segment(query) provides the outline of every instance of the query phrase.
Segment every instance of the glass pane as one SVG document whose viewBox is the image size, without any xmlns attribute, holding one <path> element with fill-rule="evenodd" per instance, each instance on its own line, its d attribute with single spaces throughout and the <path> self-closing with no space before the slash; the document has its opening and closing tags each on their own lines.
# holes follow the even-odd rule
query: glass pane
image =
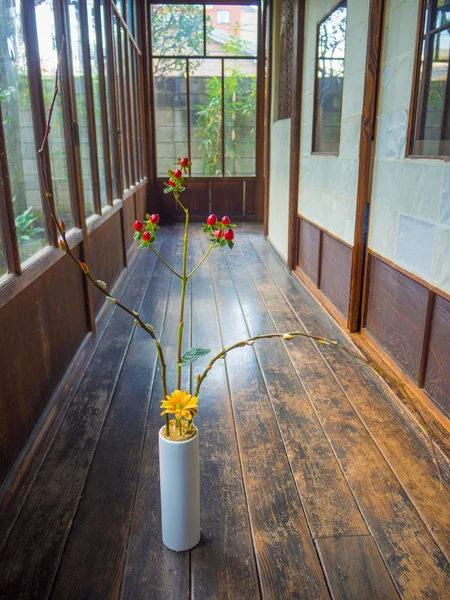
<svg viewBox="0 0 450 600">
<path fill-rule="evenodd" d="M 256 165 L 256 101 L 257 91 L 256 82 L 257 62 L 253 59 L 234 59 L 224 61 L 225 83 L 224 81 L 225 103 L 225 176 L 254 176 Z"/>
<path fill-rule="evenodd" d="M 83 190 L 86 218 L 94 214 L 94 198 L 92 182 L 91 164 L 92 158 L 90 154 L 85 87 L 85 79 L 83 65 L 80 22 L 80 8 L 78 0 L 73 0 L 69 5 L 69 17 L 73 70 L 75 89 L 76 104 L 80 147 Z"/>
<path fill-rule="evenodd" d="M 131 148 L 132 146 L 132 138 L 133 134 L 131 118 L 131 105 L 130 88 L 128 74 L 129 63 L 128 50 L 128 36 L 122 27 L 121 30 L 122 64 L 124 92 L 125 119 L 126 147 L 126 158 L 128 162 L 128 188 L 135 183 L 133 169 Z"/>
<path fill-rule="evenodd" d="M 115 49 L 116 78 L 117 86 L 117 95 L 119 119 L 119 125 L 121 133 L 119 137 L 121 152 L 122 175 L 123 187 L 125 190 L 128 185 L 128 175 L 126 159 L 126 149 L 124 141 L 125 123 L 125 107 L 123 97 L 123 88 L 122 84 L 123 78 L 121 36 L 120 27 L 119 27 L 116 19 L 114 19 L 113 34 L 113 41 Z"/>
<path fill-rule="evenodd" d="M 190 5 L 186 4 L 174 5 L 155 4 L 151 6 L 152 32 L 152 50 L 154 56 L 204 55 L 203 5 Z"/>
<path fill-rule="evenodd" d="M 422 53 L 422 66 L 419 87 L 419 100 L 417 109 L 415 139 L 413 145 L 413 154 L 428 156 L 450 155 L 450 125 L 448 81 L 450 37 L 449 29 L 431 36 L 428 58 Z"/>
<path fill-rule="evenodd" d="M 223 5 L 206 5 L 207 55 L 246 56 L 256 56 L 257 52 L 258 28 L 258 10 L 257 6 Z"/>
<path fill-rule="evenodd" d="M 105 85 L 107 100 L 106 113 L 109 130 L 109 142 L 110 154 L 109 158 L 112 170 L 113 196 L 121 196 L 118 181 L 118 173 L 113 160 L 113 149 L 114 139 L 113 128 L 114 126 L 113 121 L 110 116 L 113 112 L 111 107 L 112 101 L 109 84 L 109 74 L 106 56 L 106 50 L 107 46 L 106 39 L 106 19 L 104 6 L 102 3 L 100 7 L 102 42 L 103 56 L 103 64 L 105 81 Z"/>
<path fill-rule="evenodd" d="M 437 7 L 435 23 L 434 22 L 433 27 L 439 28 L 440 27 L 446 25 L 450 23 L 450 2 L 447 0 L 437 0 Z"/>
<path fill-rule="evenodd" d="M 100 189 L 101 205 L 104 206 L 108 204 L 105 170 L 105 161 L 103 145 L 103 133 L 101 113 L 100 88 L 99 81 L 99 73 L 97 53 L 96 33 L 95 22 L 94 0 L 87 0 L 88 24 L 88 29 L 90 48 L 90 58 L 92 77 L 92 81 L 94 108 L 95 126 L 96 130 L 98 163 L 100 183 Z"/>
<path fill-rule="evenodd" d="M 154 71 L 154 90 L 156 137 L 157 175 L 166 177 L 168 168 L 172 168 L 179 157 L 188 156 L 187 105 L 186 68 L 186 61 L 181 59 L 173 60 L 166 60 L 158 59 L 153 61 Z"/>
<path fill-rule="evenodd" d="M 218 59 L 207 59 L 199 61 L 190 61 L 190 107 L 191 145 L 192 176 L 222 176 L 222 61 Z"/>
<path fill-rule="evenodd" d="M 140 178 L 139 173 L 139 164 L 138 166 L 139 159 L 138 136 L 136 107 L 137 95 L 136 97 L 135 87 L 136 75 L 135 54 L 134 47 L 129 40 L 129 69 L 130 83 L 129 88 L 131 113 L 132 133 L 133 131 L 132 140 L 132 145 L 134 156 L 134 183 L 138 182 Z"/>
<path fill-rule="evenodd" d="M 58 217 L 63 219 L 67 228 L 73 227 L 73 223 L 64 140 L 64 130 L 61 106 L 61 96 L 58 94 L 52 118 L 52 127 L 49 139 L 49 146 L 55 204 L 57 209 Z M 39 46 L 42 80 L 46 110 L 48 110 L 54 91 L 54 78 L 58 57 L 55 40 L 56 40 L 52 0 L 43 0 L 36 8 L 37 31 Z"/>
<path fill-rule="evenodd" d="M 347 14 L 347 8 L 345 3 L 339 7 L 326 19 L 319 25 L 319 31 L 316 82 L 315 113 L 313 152 L 338 153 L 340 140 L 342 98 L 343 92 L 346 24 Z"/>
<path fill-rule="evenodd" d="M 44 223 L 38 171 L 36 147 L 33 130 L 25 50 L 21 25 L 21 0 L 0 0 L 0 98 L 10 180 L 14 206 L 15 222 L 21 260 L 25 261 L 47 244 Z M 0 274 L 4 271 L 5 267 L 1 249 Z"/>
</svg>

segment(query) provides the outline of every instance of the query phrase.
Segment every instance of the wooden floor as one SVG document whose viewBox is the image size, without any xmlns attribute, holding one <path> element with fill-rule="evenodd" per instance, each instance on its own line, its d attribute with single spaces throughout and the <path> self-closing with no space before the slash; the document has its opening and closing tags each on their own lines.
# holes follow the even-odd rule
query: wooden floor
<svg viewBox="0 0 450 600">
<path fill-rule="evenodd" d="M 42 433 L 1 506 L 0 535 L 0 598 L 175 599 L 337 598 L 364 599 L 450 599 L 450 471 L 441 457 L 445 486 L 441 492 L 423 432 L 374 375 L 346 355 L 304 339 L 285 342 L 270 340 L 234 352 L 206 378 L 200 401 L 202 536 L 200 544 L 190 552 L 176 554 L 163 547 L 160 535 L 157 432 L 162 423 L 159 406 L 162 395 L 154 344 L 125 314 L 110 306 L 94 352 L 57 416 L 48 413 L 53 425 Z M 351 343 L 297 280 L 289 275 L 255 226 L 245 225 L 238 232 L 234 250 L 216 250 L 193 278 L 188 292 L 185 347 L 201 345 L 217 350 L 251 334 L 302 329 Z M 140 311 L 162 336 L 168 357 L 175 359 L 180 282 L 149 251 L 140 254 L 120 291 L 122 299 Z M 178 226 L 162 229 L 158 244 L 162 256 L 181 267 L 182 229 Z M 191 266 L 200 258 L 208 243 L 199 225 L 193 227 Z M 205 366 L 208 357 L 194 364 L 193 377 Z M 189 373 L 186 369 L 184 386 L 189 386 Z M 172 368 L 169 387 L 175 387 Z"/>
</svg>

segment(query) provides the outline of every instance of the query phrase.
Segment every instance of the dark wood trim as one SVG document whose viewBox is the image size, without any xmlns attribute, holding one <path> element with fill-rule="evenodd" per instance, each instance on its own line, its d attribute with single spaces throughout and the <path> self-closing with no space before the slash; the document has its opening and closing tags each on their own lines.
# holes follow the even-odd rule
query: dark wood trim
<svg viewBox="0 0 450 600">
<path fill-rule="evenodd" d="M 290 158 L 289 195 L 288 247 L 288 256 L 287 265 L 290 270 L 295 270 L 298 246 L 297 233 L 297 212 L 299 193 L 299 177 L 300 149 L 302 106 L 303 57 L 305 20 L 305 0 L 296 0 L 294 7 L 293 38 L 293 58 L 291 108 Z"/>
<path fill-rule="evenodd" d="M 266 83 L 265 129 L 264 158 L 264 210 L 263 214 L 264 228 L 264 236 L 268 237 L 269 219 L 268 217 L 269 213 L 270 177 L 270 157 L 272 120 L 271 115 L 273 75 L 273 54 L 272 50 L 273 38 L 273 18 L 274 4 L 273 0 L 269 0 L 265 3 L 266 17 L 266 70 L 267 74 Z"/>
<path fill-rule="evenodd" d="M 435 300 L 435 293 L 431 290 L 429 290 L 427 307 L 427 311 L 423 339 L 423 345 L 422 349 L 418 380 L 418 387 L 423 388 L 425 383 L 426 371 L 428 359 L 430 340 L 431 327 L 433 315 Z"/>
<path fill-rule="evenodd" d="M 265 63 L 267 6 L 259 0 L 258 5 L 258 31 L 257 54 L 257 91 L 256 114 L 256 138 L 255 142 L 256 146 L 255 169 L 255 173 L 260 175 L 256 180 L 256 200 L 255 209 L 256 219 L 261 220 L 264 218 L 264 138 L 265 129 L 264 125 L 266 96 L 265 91 Z"/>
<path fill-rule="evenodd" d="M 324 232 L 323 230 L 319 228 L 320 233 L 319 236 L 319 246 L 318 259 L 317 280 L 317 288 L 320 289 L 321 287 L 322 269 L 323 247 L 323 238 Z"/>
<path fill-rule="evenodd" d="M 217 181 L 223 181 L 227 183 L 232 182 L 237 182 L 252 181 L 256 182 L 256 177 L 254 176 L 227 177 L 217 176 L 207 176 L 203 177 L 197 176 L 188 178 L 190 182 L 194 182 Z M 167 177 L 162 177 L 158 176 L 156 179 L 157 182 L 161 182 L 166 181 Z"/>
<path fill-rule="evenodd" d="M 324 228 L 324 227 L 309 219 L 303 215 L 299 213 L 297 213 L 297 217 L 302 220 L 312 225 L 325 233 L 336 240 L 349 248 L 353 248 L 353 246 L 344 240 L 340 238 L 335 234 Z"/>
<path fill-rule="evenodd" d="M 383 262 L 397 271 L 405 275 L 414 281 L 420 284 L 424 287 L 434 292 L 436 295 L 440 296 L 446 300 L 450 302 L 450 294 L 440 289 L 416 275 L 398 265 L 369 248 L 368 248 L 367 252 L 372 256 Z"/>
<path fill-rule="evenodd" d="M 313 101 L 312 139 L 311 148 L 311 155 L 320 156 L 318 155 L 327 156 L 339 156 L 339 152 L 324 152 L 315 150 L 316 144 L 316 126 L 317 116 L 318 94 L 318 79 L 317 75 L 318 69 L 318 60 L 319 58 L 318 53 L 320 34 L 320 27 L 323 22 L 330 17 L 332 13 L 344 4 L 347 6 L 347 0 L 339 0 L 328 12 L 328 13 L 319 20 L 316 25 L 316 40 L 315 49 L 314 72 Z M 342 122 L 343 87 L 340 111 L 340 125 Z M 339 145 L 340 143 L 340 130 L 339 132 Z"/>
<path fill-rule="evenodd" d="M 369 198 L 373 167 L 372 146 L 376 126 L 377 108 L 380 80 L 385 0 L 370 0 L 369 15 L 363 103 L 360 132 L 359 161 L 355 223 L 348 321 L 348 329 L 353 332 L 359 329 L 361 320 L 362 295 L 364 271 L 365 247 L 365 233 L 366 217 Z"/>
<path fill-rule="evenodd" d="M 117 174 L 114 180 L 115 190 L 113 186 L 113 198 L 121 198 L 123 193 L 124 188 L 122 178 L 121 149 L 120 136 L 117 94 L 117 87 L 115 62 L 115 50 L 113 38 L 113 33 L 112 12 L 110 2 L 104 2 L 106 48 L 105 51 L 107 62 L 107 78 L 109 93 L 109 121 L 111 125 L 110 130 L 112 158 L 112 172 Z"/>
<path fill-rule="evenodd" d="M 27 65 L 27 70 L 34 138 L 37 163 L 38 159 L 38 153 L 44 137 L 46 126 L 46 107 L 44 101 L 43 88 L 41 76 L 41 69 L 35 10 L 35 2 L 28 0 L 22 0 L 21 8 Z M 52 219 L 45 195 L 45 191 L 40 176 L 39 178 L 39 187 L 41 195 L 41 203 L 45 220 L 48 243 L 53 246 L 57 246 L 58 242 L 57 231 Z M 54 194 L 49 153 L 49 149 L 47 145 L 44 151 L 44 170 L 49 191 L 53 200 Z"/>
<path fill-rule="evenodd" d="M 5 252 L 6 266 L 9 273 L 21 274 L 21 263 L 18 243 L 15 226 L 15 220 L 8 166 L 8 161 L 6 149 L 6 143 L 3 126 L 2 111 L 1 102 L 0 104 L 0 233 L 2 236 Z"/>
<path fill-rule="evenodd" d="M 255 5 L 255 0 L 218 0 L 213 4 L 216 5 Z M 182 0 L 165 0 L 163 4 L 180 4 Z M 162 3 L 156 0 L 151 2 L 150 0 L 149 5 L 156 4 L 160 4 Z M 194 1 L 190 2 L 184 2 L 184 4 L 198 4 Z"/>
<path fill-rule="evenodd" d="M 84 85 L 86 105 L 86 114 L 88 129 L 91 177 L 92 181 L 94 205 L 94 212 L 101 215 L 100 179 L 98 165 L 97 142 L 97 138 L 95 120 L 95 114 L 93 93 L 92 80 L 91 57 L 89 38 L 87 8 L 86 0 L 79 0 L 80 28 L 81 37 L 82 57 L 84 76 Z"/>
<path fill-rule="evenodd" d="M 109 128 L 109 123 L 107 105 L 107 100 L 105 76 L 105 71 L 103 43 L 102 28 L 100 6 L 99 2 L 94 2 L 94 12 L 96 39 L 96 51 L 99 85 L 99 96 L 101 111 L 101 117 L 102 139 L 104 159 L 104 166 L 106 187 L 107 201 L 110 206 L 112 206 L 113 198 L 112 178 L 111 167 L 111 154 Z"/>
</svg>

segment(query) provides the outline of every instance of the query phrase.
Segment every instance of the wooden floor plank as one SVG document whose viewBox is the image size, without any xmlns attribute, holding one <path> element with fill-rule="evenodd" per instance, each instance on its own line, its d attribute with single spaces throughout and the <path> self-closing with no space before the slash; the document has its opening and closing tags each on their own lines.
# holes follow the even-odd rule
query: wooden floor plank
<svg viewBox="0 0 450 600">
<path fill-rule="evenodd" d="M 160 403 L 163 397 L 159 365 L 151 397 L 150 410 L 142 458 L 141 470 L 133 515 L 125 568 L 122 582 L 121 599 L 128 600 L 169 598 L 175 600 L 188 598 L 190 594 L 190 557 L 188 552 L 177 553 L 169 550 L 162 544 L 161 529 L 158 446 L 158 431 L 165 422 L 161 417 Z M 169 394 L 176 386 L 176 373 L 175 368 L 179 315 L 180 280 L 173 276 L 170 290 L 162 342 L 168 369 L 168 382 Z M 185 348 L 189 345 L 190 327 L 189 301 L 186 308 L 184 334 Z M 180 236 L 174 265 L 177 270 L 181 272 L 182 248 L 182 236 Z M 189 370 L 183 372 L 183 390 L 189 386 Z M 165 277 L 169 277 L 169 272 L 165 270 Z"/>
<path fill-rule="evenodd" d="M 69 408 L 52 446 L 39 472 L 18 518 L 0 554 L 0 598 L 46 598 L 51 588 L 61 556 L 78 504 L 111 398 L 134 328 L 132 318 L 116 307 L 111 322 L 97 351 L 91 361 L 76 395 Z M 138 308 L 143 300 L 147 288 L 135 277 L 130 282 L 124 295 L 124 302 Z M 143 264 L 143 281 L 149 282 L 155 263 L 153 258 Z"/>
<path fill-rule="evenodd" d="M 397 587 L 405 598 L 430 597 L 440 598 L 450 584 L 450 569 L 447 560 L 433 539 L 375 444 L 315 346 L 307 340 L 297 339 L 289 344 L 289 352 L 320 418 L 324 428 L 338 457 L 372 534 L 375 538 Z M 299 322 L 292 312 L 289 317 L 280 307 L 285 301 L 260 259 L 247 245 L 245 249 L 245 256 L 263 298 L 278 328 L 283 331 L 299 329 Z"/>
<path fill-rule="evenodd" d="M 244 477 L 263 597 L 298 598 L 312 599 L 328 598 L 329 594 L 292 475 L 272 409 L 253 349 L 246 347 L 229 354 L 226 361 Z M 211 272 L 217 303 L 223 345 L 228 346 L 248 336 L 246 325 L 234 290 L 229 280 L 227 269 L 222 269 L 218 251 L 210 260 Z"/>
<path fill-rule="evenodd" d="M 339 537 L 323 538 L 316 541 L 324 568 L 332 591 L 334 600 L 395 600 L 399 596 L 376 546 L 371 536 L 357 536 L 355 537 Z"/>
<path fill-rule="evenodd" d="M 282 433 L 286 449 L 314 537 L 341 535 L 361 535 L 368 534 L 368 530 L 312 405 L 300 381 L 282 341 L 277 339 L 261 341 L 255 344 L 255 351 L 259 359 L 261 366 Z M 230 279 L 234 281 L 237 294 L 251 335 L 276 332 L 274 325 L 253 282 L 244 257 L 237 246 L 227 259 L 230 269 Z"/>
<path fill-rule="evenodd" d="M 150 396 L 156 368 L 156 349 L 152 340 L 146 332 L 139 328 L 135 332 L 112 401 L 83 494 L 52 592 L 52 597 L 56 600 L 65 598 L 116 599 L 119 595 L 132 511 L 138 478 Z M 171 278 L 165 274 L 166 266 L 157 262 L 141 311 L 144 321 L 153 325 L 159 337 L 164 319 Z M 175 238 L 162 244 L 161 251 L 172 264 L 176 247 Z M 148 250 L 146 260 L 151 257 Z"/>
<path fill-rule="evenodd" d="M 448 560 L 450 559 L 450 470 L 447 462 L 441 458 L 440 464 L 444 482 L 444 489 L 440 490 L 440 484 L 430 450 L 429 441 L 408 413 L 392 400 L 392 396 L 381 382 L 378 376 L 350 357 L 338 353 L 330 347 L 323 346 L 318 349 L 326 359 L 358 414 L 367 427 L 388 462 L 405 489 L 414 505 L 429 528 Z M 258 243 L 258 251 L 268 263 L 269 268 L 307 330 L 321 332 L 355 348 L 334 322 L 322 310 L 318 310 L 316 302 L 304 288 L 296 283 L 279 265 L 267 245 Z M 377 402 L 373 401 L 374 397 L 378 398 Z M 441 507 L 437 512 L 436 506 Z"/>
<path fill-rule="evenodd" d="M 258 579 L 235 432 L 224 362 L 220 361 L 209 374 L 202 387 L 199 403 L 199 416 L 196 420 L 200 433 L 201 479 L 201 543 L 191 551 L 192 598 L 204 599 L 257 600 L 260 596 Z M 208 347 L 215 353 L 221 349 L 220 335 L 209 267 L 204 264 L 193 277 L 193 347 Z M 207 248 L 206 237 L 203 233 L 193 238 L 193 254 L 196 263 Z M 211 354 L 200 359 L 193 365 L 194 373 L 201 373 L 211 359 Z"/>
</svg>

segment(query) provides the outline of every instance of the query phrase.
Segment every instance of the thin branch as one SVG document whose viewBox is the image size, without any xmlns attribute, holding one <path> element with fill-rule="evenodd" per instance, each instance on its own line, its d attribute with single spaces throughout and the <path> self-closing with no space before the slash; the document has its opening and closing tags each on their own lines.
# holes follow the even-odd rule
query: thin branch
<svg viewBox="0 0 450 600">
<path fill-rule="evenodd" d="M 220 246 L 220 244 L 212 243 L 211 243 L 209 248 L 208 250 L 200 261 L 194 269 L 187 275 L 187 279 L 189 279 L 197 270 L 203 263 L 209 255 L 213 248 Z"/>
<path fill-rule="evenodd" d="M 179 273 L 174 270 L 161 256 L 153 247 L 153 245 L 150 245 L 148 246 L 162 263 L 176 276 L 181 279 L 182 277 Z"/>
<path fill-rule="evenodd" d="M 51 129 L 51 121 L 59 90 L 59 76 L 63 50 L 65 41 L 63 36 L 55 74 L 55 83 L 53 95 L 48 114 L 45 133 L 41 147 L 38 152 L 39 157 L 40 173 L 45 195 L 52 219 L 61 237 L 59 245 L 60 247 L 82 271 L 91 284 L 103 294 L 109 302 L 116 305 L 134 318 L 135 325 L 143 328 L 150 336 L 153 340 L 161 363 L 162 373 L 162 380 L 164 396 L 167 396 L 166 369 L 166 364 L 162 347 L 151 325 L 145 323 L 139 314 L 111 296 L 105 283 L 95 279 L 92 275 L 88 266 L 77 258 L 71 249 L 67 240 L 65 226 L 63 221 L 59 221 L 56 214 L 52 196 L 49 189 L 45 172 L 44 161 L 45 150 L 48 145 L 48 140 Z M 168 427 L 168 418 L 166 421 L 166 427 Z"/>
</svg>

